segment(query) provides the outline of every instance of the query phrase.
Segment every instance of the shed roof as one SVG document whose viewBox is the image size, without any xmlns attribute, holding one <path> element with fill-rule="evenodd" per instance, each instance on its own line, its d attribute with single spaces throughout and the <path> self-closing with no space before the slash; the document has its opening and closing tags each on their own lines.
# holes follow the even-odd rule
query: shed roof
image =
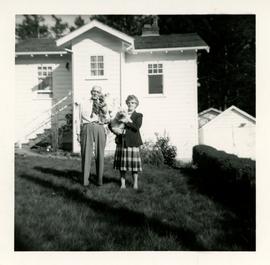
<svg viewBox="0 0 270 265">
<path fill-rule="evenodd" d="M 252 116 L 246 112 L 240 109 L 233 105 L 228 108 L 212 119 L 207 122 L 208 123 L 202 124 L 202 126 L 200 127 L 208 126 L 219 119 L 222 119 L 225 114 L 229 112 L 233 112 L 236 113 L 241 116 L 255 124 L 256 122 L 256 118 Z"/>
<path fill-rule="evenodd" d="M 199 118 L 199 128 L 200 128 L 213 119 L 221 113 L 221 111 L 217 109 L 213 108 L 208 108 L 210 109 L 207 109 L 203 111 L 198 114 Z"/>
<path fill-rule="evenodd" d="M 217 115 L 221 113 L 221 111 L 215 108 L 211 108 L 207 109 L 199 113 L 198 115 L 201 116 L 208 113 L 213 113 L 217 114 Z"/>
</svg>

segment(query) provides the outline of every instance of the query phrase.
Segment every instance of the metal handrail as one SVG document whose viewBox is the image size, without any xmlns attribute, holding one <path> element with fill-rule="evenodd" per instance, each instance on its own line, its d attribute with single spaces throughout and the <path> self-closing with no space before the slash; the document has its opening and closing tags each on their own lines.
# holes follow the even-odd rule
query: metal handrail
<svg viewBox="0 0 270 265">
<path fill-rule="evenodd" d="M 28 126 L 25 126 L 25 131 L 21 137 L 20 137 L 18 142 L 20 143 L 21 142 L 32 134 L 36 133 L 35 132 L 48 124 L 53 118 L 54 117 L 64 110 L 70 106 L 72 106 L 72 103 L 67 104 L 63 106 L 54 113 L 52 113 L 51 114 L 51 110 L 67 99 L 69 95 L 60 100 L 55 104 L 54 104 L 52 108 L 48 110 L 42 112 L 43 114 L 45 113 L 50 114 L 49 117 L 47 117 L 44 121 L 44 116 L 42 120 L 38 125 L 31 129 L 27 131 L 28 128 L 31 123 L 28 123 Z M 35 118 L 32 122 L 37 120 L 37 118 Z M 41 114 L 37 117 L 40 118 Z M 50 110 L 50 113 L 47 112 L 49 112 Z"/>
<path fill-rule="evenodd" d="M 71 98 L 72 92 L 69 92 L 67 96 L 64 97 L 57 102 L 53 105 L 52 106 L 52 107 L 41 112 L 34 118 L 30 121 L 25 124 L 24 127 L 28 127 L 28 125 L 29 125 L 35 121 L 39 118 L 40 118 L 41 115 L 46 114 L 50 114 L 50 113 L 53 109 L 64 101 L 68 99 L 70 96 Z"/>
<path fill-rule="evenodd" d="M 50 115 L 50 116 L 47 120 L 43 121 L 38 126 L 33 129 L 31 129 L 33 130 L 24 136 L 26 137 L 30 135 L 47 124 L 52 120 L 54 116 L 55 116 L 67 108 L 67 107 L 72 105 L 72 103 L 68 104 L 64 106 L 56 112 Z"/>
</svg>

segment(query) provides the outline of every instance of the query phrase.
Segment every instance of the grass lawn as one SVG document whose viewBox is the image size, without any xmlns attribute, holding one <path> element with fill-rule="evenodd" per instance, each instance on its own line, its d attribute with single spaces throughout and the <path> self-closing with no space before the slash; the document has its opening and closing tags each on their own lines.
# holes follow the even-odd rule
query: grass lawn
<svg viewBox="0 0 270 265">
<path fill-rule="evenodd" d="M 38 251 L 42 250 L 55 251 L 74 250 L 105 251 L 120 250 L 124 251 L 147 250 L 173 250 L 177 251 L 202 250 L 255 250 L 255 216 L 244 217 L 234 210 L 217 201 L 199 189 L 196 185 L 196 181 L 191 181 L 195 176 L 180 169 L 160 168 L 144 165 L 144 170 L 139 179 L 139 190 L 133 190 L 131 180 L 129 176 L 128 188 L 124 190 L 119 190 L 119 177 L 118 172 L 112 169 L 112 158 L 107 158 L 105 163 L 104 186 L 98 187 L 93 184 L 86 189 L 79 184 L 80 170 L 80 160 L 16 155 L 15 160 L 15 250 L 25 250 Z"/>
</svg>

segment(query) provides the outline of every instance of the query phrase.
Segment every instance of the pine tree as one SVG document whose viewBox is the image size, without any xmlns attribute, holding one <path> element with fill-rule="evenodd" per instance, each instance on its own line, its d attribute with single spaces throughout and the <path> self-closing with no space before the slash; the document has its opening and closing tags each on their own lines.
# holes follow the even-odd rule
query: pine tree
<svg viewBox="0 0 270 265">
<path fill-rule="evenodd" d="M 73 31 L 82 26 L 85 25 L 85 21 L 84 20 L 81 16 L 77 16 L 74 21 L 75 27 L 73 26 L 69 27 L 70 32 Z"/>
<path fill-rule="evenodd" d="M 255 15 L 179 15 L 175 16 L 159 16 L 159 25 L 161 34 L 183 33 L 197 32 L 210 47 L 210 53 L 203 52 L 199 52 L 198 59 L 199 63 L 198 68 L 198 74 L 200 86 L 198 88 L 198 97 L 199 111 L 212 107 L 222 110 L 234 105 L 255 116 Z"/>
<path fill-rule="evenodd" d="M 59 38 L 59 37 L 63 36 L 66 30 L 67 28 L 68 30 L 68 23 L 63 23 L 61 18 L 54 15 L 52 15 L 52 16 L 55 21 L 55 25 L 50 28 L 55 38 Z"/>
<path fill-rule="evenodd" d="M 24 18 L 21 24 L 16 24 L 16 36 L 19 40 L 23 40 L 31 38 L 41 38 L 48 37 L 49 35 L 48 26 L 44 24 L 44 19 L 42 16 L 36 15 L 24 15 Z"/>
<path fill-rule="evenodd" d="M 90 17 L 90 20 L 96 19 L 103 23 L 127 34 L 132 36 L 141 34 L 141 31 L 144 24 L 148 23 L 152 24 L 154 16 L 155 15 L 94 15 Z"/>
</svg>

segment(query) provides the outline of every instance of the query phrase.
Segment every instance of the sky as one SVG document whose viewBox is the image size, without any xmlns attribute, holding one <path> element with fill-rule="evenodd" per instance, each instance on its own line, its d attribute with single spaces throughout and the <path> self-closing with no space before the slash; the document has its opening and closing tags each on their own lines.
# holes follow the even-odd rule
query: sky
<svg viewBox="0 0 270 265">
<path fill-rule="evenodd" d="M 64 22 L 67 22 L 70 26 L 74 25 L 74 21 L 75 17 L 79 15 L 61 15 L 53 14 L 56 15 L 58 17 L 62 18 L 63 23 Z M 51 15 L 41 15 L 45 18 L 45 22 L 43 22 L 49 26 L 52 26 L 54 24 L 54 20 Z M 16 24 L 18 23 L 20 24 L 23 20 L 24 19 L 23 15 L 16 15 Z M 90 20 L 89 19 L 90 15 L 81 15 L 81 16 L 87 24 Z"/>
</svg>

